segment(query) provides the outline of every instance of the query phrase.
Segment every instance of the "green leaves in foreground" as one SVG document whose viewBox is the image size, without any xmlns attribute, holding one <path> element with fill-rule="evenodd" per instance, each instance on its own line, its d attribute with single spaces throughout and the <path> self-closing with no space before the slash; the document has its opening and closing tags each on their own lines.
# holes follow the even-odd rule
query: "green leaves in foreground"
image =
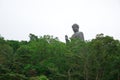
<svg viewBox="0 0 120 80">
<path fill-rule="evenodd" d="M 102 34 L 98 34 L 95 39 L 93 39 L 90 41 L 82 41 L 77 39 L 73 39 L 68 43 L 66 44 L 60 41 L 56 38 L 51 37 L 53 36 L 46 35 L 42 37 L 34 36 L 36 35 L 32 34 L 30 36 L 30 41 L 20 41 L 22 42 L 11 40 L 4 40 L 4 37 L 0 38 L 0 80 L 119 80 L 120 78 L 120 43 L 118 40 L 114 40 L 113 38 L 109 36 L 105 36 Z"/>
</svg>

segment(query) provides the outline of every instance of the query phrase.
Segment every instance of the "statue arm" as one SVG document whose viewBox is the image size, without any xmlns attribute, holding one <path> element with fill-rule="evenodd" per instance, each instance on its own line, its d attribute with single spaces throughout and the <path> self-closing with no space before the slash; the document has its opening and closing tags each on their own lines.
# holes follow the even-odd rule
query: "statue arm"
<svg viewBox="0 0 120 80">
<path fill-rule="evenodd" d="M 78 35 L 79 38 L 83 41 L 84 41 L 84 36 L 83 32 L 80 32 Z"/>
<path fill-rule="evenodd" d="M 83 41 L 84 41 L 84 36 L 83 32 L 81 32 L 81 36 Z"/>
<path fill-rule="evenodd" d="M 66 43 L 70 42 L 69 41 L 68 36 L 66 34 L 65 37 Z"/>
</svg>

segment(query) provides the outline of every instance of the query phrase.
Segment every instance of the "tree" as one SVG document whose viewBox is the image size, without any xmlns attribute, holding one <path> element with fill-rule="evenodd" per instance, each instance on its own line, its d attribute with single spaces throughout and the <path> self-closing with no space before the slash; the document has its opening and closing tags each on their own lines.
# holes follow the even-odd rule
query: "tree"
<svg viewBox="0 0 120 80">
<path fill-rule="evenodd" d="M 102 34 L 98 34 L 96 37 L 96 39 L 93 39 L 91 42 L 91 47 L 92 47 L 94 52 L 91 54 L 91 58 L 93 59 L 90 59 L 94 61 L 91 61 L 95 63 L 92 63 L 93 69 L 94 70 L 96 71 L 91 73 L 96 73 L 94 74 L 95 80 L 108 80 L 112 79 L 111 80 L 116 78 L 116 80 L 117 80 L 118 76 L 119 73 L 115 71 L 117 71 L 119 71 L 118 68 L 114 67 L 117 66 L 119 66 L 118 62 L 115 62 L 118 55 L 120 55 L 119 52 L 119 44 L 120 44 L 118 40 L 114 40 L 113 37 L 107 36 L 103 37 L 105 36 Z M 114 72 L 114 71 L 117 73 L 112 74 L 110 73 Z M 120 59 L 118 60 L 116 61 L 120 61 Z M 116 74 L 118 75 L 115 75 Z"/>
<path fill-rule="evenodd" d="M 8 63 L 9 65 L 12 61 L 13 57 L 13 50 L 11 46 L 10 47 L 2 37 L 0 40 L 0 63 L 7 66 L 7 67 L 10 67 L 10 65 L 8 66 Z"/>
<path fill-rule="evenodd" d="M 30 41 L 33 41 L 38 39 L 39 38 L 35 35 L 30 33 L 29 35 L 30 39 Z"/>
<path fill-rule="evenodd" d="M 13 48 L 14 54 L 20 46 L 20 42 L 19 41 L 11 40 L 7 40 L 7 43 Z"/>
</svg>

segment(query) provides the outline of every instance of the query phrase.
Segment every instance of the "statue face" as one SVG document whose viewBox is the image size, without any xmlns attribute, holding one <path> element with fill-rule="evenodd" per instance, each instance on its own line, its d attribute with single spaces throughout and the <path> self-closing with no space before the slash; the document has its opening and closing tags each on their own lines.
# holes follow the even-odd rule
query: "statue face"
<svg viewBox="0 0 120 80">
<path fill-rule="evenodd" d="M 78 32 L 79 31 L 79 27 L 78 26 L 74 26 L 72 27 L 74 32 Z"/>
</svg>

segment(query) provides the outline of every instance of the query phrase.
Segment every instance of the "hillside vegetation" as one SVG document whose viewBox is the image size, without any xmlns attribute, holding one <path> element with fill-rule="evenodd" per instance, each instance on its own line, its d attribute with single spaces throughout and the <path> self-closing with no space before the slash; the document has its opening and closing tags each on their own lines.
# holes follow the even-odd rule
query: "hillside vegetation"
<svg viewBox="0 0 120 80">
<path fill-rule="evenodd" d="M 35 36 L 34 34 L 30 34 L 30 41 L 24 41 L 6 40 L 2 37 L 0 37 L 0 80 L 120 80 L 120 41 L 116 40 L 112 37 L 108 36 L 104 36 L 103 34 L 98 34 L 95 39 L 93 39 L 90 41 L 83 41 L 76 39 L 71 40 L 70 42 L 66 44 L 51 36 L 47 35 L 39 37 Z"/>
</svg>

